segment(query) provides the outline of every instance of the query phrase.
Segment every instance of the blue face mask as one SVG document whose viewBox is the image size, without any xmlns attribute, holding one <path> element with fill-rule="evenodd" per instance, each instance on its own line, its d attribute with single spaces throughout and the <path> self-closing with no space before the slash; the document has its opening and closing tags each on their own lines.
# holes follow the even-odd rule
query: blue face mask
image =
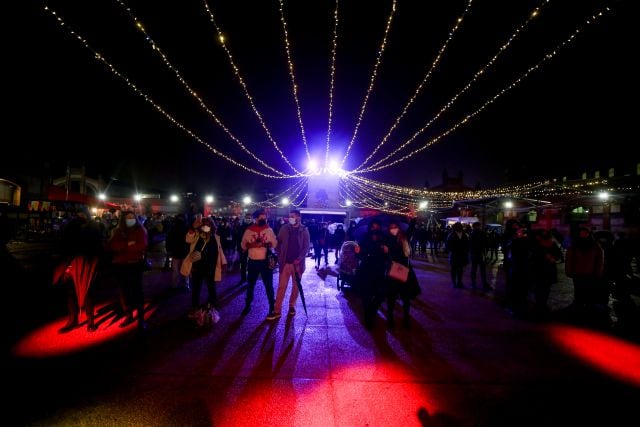
<svg viewBox="0 0 640 427">
<path fill-rule="evenodd" d="M 134 219 L 126 219 L 126 226 L 128 227 L 132 227 L 136 224 L 136 220 Z"/>
</svg>

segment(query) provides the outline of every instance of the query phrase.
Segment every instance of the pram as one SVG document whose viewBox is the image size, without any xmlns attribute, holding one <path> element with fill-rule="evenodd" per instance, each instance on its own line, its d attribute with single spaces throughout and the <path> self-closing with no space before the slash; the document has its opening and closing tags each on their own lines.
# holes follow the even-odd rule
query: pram
<svg viewBox="0 0 640 427">
<path fill-rule="evenodd" d="M 337 290 L 343 290 L 345 286 L 354 287 L 356 276 L 356 271 L 359 265 L 359 261 L 356 255 L 355 248 L 359 245 L 354 241 L 346 241 L 341 245 L 340 254 L 337 271 L 338 272 L 337 283 Z"/>
</svg>

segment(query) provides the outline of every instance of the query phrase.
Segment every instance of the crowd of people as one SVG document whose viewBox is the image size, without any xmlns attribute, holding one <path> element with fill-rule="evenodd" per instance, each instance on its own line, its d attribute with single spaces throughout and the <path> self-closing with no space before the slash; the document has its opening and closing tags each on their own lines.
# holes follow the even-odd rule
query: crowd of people
<svg viewBox="0 0 640 427">
<path fill-rule="evenodd" d="M 165 258 L 164 269 L 171 272 L 171 285 L 176 291 L 191 292 L 191 317 L 202 309 L 201 296 L 204 283 L 207 291 L 206 307 L 219 319 L 218 284 L 227 270 L 239 271 L 239 285 L 247 284 L 242 317 L 251 312 L 258 277 L 264 285 L 268 309 L 267 320 L 276 320 L 282 316 L 286 290 L 291 287 L 286 315 L 294 316 L 307 256 L 313 258 L 316 270 L 330 268 L 329 252 L 333 251 L 337 271 L 345 276 L 362 300 L 365 326 L 372 328 L 382 303 L 386 301 L 388 327 L 394 327 L 394 306 L 398 299 L 402 301 L 404 327 L 411 327 L 410 302 L 422 292 L 410 259 L 426 254 L 427 244 L 435 257 L 441 252 L 448 254 L 453 289 L 464 289 L 467 276 L 473 289 L 489 292 L 494 290 L 487 276 L 487 264 L 496 262 L 500 247 L 505 278 L 507 305 L 516 316 L 529 316 L 528 292 L 533 291 L 535 302 L 533 315 L 544 317 L 548 312 L 548 303 L 551 287 L 557 280 L 557 267 L 563 262 L 567 277 L 573 280 L 575 295 L 573 309 L 593 316 L 606 313 L 611 292 L 621 301 L 629 301 L 632 249 L 625 235 L 600 234 L 596 236 L 586 227 L 577 228 L 568 241 L 556 232 L 545 230 L 531 230 L 514 220 L 508 221 L 501 236 L 493 236 L 476 223 L 469 227 L 457 222 L 449 228 L 434 228 L 392 220 L 383 223 L 375 219 L 366 222 L 366 228 L 352 221 L 346 229 L 342 223 L 329 230 L 329 224 L 310 220 L 303 223 L 299 210 L 292 210 L 287 217 L 270 223 L 264 210 L 233 218 L 203 217 L 202 213 L 180 214 L 168 219 L 158 212 L 147 219 L 138 217 L 131 211 L 122 211 L 115 217 L 103 222 L 92 220 L 87 211 L 80 208 L 63 229 L 62 259 L 54 275 L 54 281 L 63 285 L 68 297 L 68 321 L 59 333 L 69 332 L 80 325 L 79 317 L 82 310 L 86 315 L 88 332 L 98 328 L 94 320 L 94 282 L 101 271 L 109 270 L 120 289 L 121 328 L 137 322 L 138 330 L 145 330 L 143 276 L 150 254 L 157 251 Z M 278 275 L 276 290 L 272 281 L 276 270 Z"/>
</svg>

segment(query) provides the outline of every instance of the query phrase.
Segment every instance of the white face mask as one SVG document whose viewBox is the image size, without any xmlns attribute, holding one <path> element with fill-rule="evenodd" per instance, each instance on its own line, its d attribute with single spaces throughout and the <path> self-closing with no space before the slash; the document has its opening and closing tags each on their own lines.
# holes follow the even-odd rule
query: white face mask
<svg viewBox="0 0 640 427">
<path fill-rule="evenodd" d="M 296 218 L 290 218 L 292 217 L 288 218 L 289 224 L 294 225 L 295 225 L 297 221 L 296 222 Z"/>
<path fill-rule="evenodd" d="M 211 229 L 211 227 L 207 226 L 202 226 L 201 229 L 203 232 L 208 233 Z"/>
<path fill-rule="evenodd" d="M 134 219 L 126 219 L 126 221 L 125 222 L 127 227 L 132 227 L 136 224 L 136 220 Z"/>
<path fill-rule="evenodd" d="M 399 230 L 400 229 L 395 228 L 394 229 L 390 229 L 389 231 L 391 235 L 396 236 L 398 234 Z"/>
</svg>

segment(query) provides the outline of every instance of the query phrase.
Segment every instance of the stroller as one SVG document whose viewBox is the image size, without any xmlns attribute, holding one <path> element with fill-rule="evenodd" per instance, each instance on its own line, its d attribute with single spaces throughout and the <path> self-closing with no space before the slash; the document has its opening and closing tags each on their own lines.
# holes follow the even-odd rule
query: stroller
<svg viewBox="0 0 640 427">
<path fill-rule="evenodd" d="M 359 261 L 356 255 L 355 248 L 359 245 L 354 241 L 345 241 L 342 245 L 340 250 L 341 254 L 338 264 L 337 290 L 343 290 L 345 286 L 353 287 L 355 283 L 356 271 L 359 265 Z"/>
</svg>

